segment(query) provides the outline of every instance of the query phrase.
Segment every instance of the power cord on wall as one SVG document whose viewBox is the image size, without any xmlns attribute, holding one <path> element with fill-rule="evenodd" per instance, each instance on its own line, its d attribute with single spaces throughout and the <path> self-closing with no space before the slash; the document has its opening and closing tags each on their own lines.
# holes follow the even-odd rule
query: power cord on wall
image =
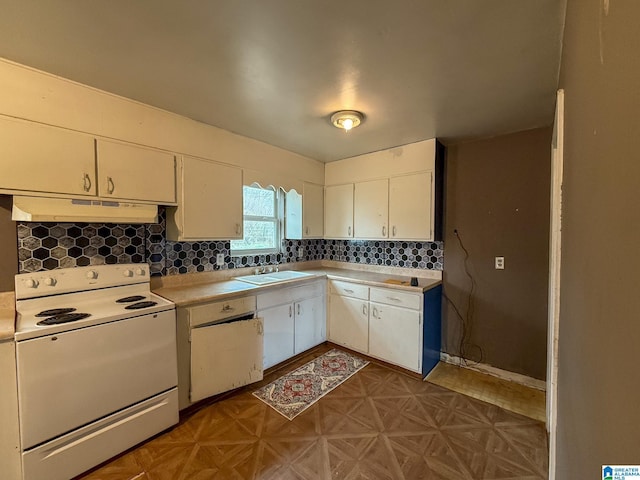
<svg viewBox="0 0 640 480">
<path fill-rule="evenodd" d="M 469 253 L 464 244 L 460 234 L 457 229 L 454 229 L 454 234 L 459 244 L 465 255 L 463 263 L 465 273 L 470 282 L 470 286 L 467 298 L 467 304 L 466 315 L 463 316 L 454 301 L 449 298 L 444 290 L 443 295 L 452 307 L 461 322 L 461 332 L 458 351 L 462 364 L 468 365 L 469 360 L 474 361 L 471 356 L 473 355 L 473 351 L 477 350 L 479 357 L 476 363 L 482 363 L 484 359 L 484 353 L 482 348 L 478 345 L 470 342 L 473 328 L 473 319 L 475 304 L 475 297 L 476 283 L 469 269 Z"/>
</svg>

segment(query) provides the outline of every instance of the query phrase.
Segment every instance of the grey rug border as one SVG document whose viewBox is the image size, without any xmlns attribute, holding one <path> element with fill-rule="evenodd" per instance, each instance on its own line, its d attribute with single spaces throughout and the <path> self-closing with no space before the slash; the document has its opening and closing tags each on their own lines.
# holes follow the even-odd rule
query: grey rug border
<svg viewBox="0 0 640 480">
<path fill-rule="evenodd" d="M 268 384 L 251 393 L 253 396 L 274 410 L 288 420 L 291 421 L 316 403 L 326 395 L 334 390 L 357 373 L 370 364 L 369 361 L 345 351 L 335 348 L 334 348 L 313 359 L 290 372 L 283 374 Z M 286 415 L 257 395 L 256 392 L 265 388 L 281 379 L 283 377 L 311 363 L 334 350 L 347 354 L 353 357 L 358 358 L 364 361 L 364 364 L 331 388 L 326 391 L 319 396 L 312 402 L 290 417 Z"/>
</svg>

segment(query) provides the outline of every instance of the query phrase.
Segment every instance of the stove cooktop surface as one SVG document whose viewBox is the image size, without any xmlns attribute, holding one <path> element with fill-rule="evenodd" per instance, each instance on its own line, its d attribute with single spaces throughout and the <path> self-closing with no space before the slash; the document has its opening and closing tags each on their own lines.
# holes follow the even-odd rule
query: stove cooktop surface
<svg viewBox="0 0 640 480">
<path fill-rule="evenodd" d="M 175 304 L 151 292 L 147 272 L 143 272 L 146 276 L 136 276 L 133 265 L 104 265 L 92 267 L 81 267 L 28 274 L 16 275 L 16 290 L 17 296 L 16 307 L 17 315 L 15 339 L 19 341 L 53 334 L 157 312 L 175 309 Z M 142 271 L 143 267 L 137 266 L 137 271 Z"/>
</svg>

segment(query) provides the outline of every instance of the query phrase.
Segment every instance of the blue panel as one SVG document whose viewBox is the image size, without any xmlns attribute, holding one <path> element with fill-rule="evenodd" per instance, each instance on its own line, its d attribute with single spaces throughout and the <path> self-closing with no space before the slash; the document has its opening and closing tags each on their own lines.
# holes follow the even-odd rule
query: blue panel
<svg viewBox="0 0 640 480">
<path fill-rule="evenodd" d="M 442 286 L 440 285 L 429 290 L 424 293 L 424 307 L 423 309 L 424 315 L 422 374 L 424 378 L 435 366 L 440 361 L 441 341 L 441 304 Z"/>
</svg>

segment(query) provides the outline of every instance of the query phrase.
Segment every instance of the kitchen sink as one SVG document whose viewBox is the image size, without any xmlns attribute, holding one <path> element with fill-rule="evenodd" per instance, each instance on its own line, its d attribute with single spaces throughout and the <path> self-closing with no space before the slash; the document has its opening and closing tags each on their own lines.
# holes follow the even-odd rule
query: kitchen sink
<svg viewBox="0 0 640 480">
<path fill-rule="evenodd" d="M 280 272 L 275 272 L 263 274 L 235 277 L 235 280 L 237 280 L 257 285 L 263 285 L 286 281 L 296 279 L 312 276 L 313 274 L 296 271 L 278 271 Z"/>
</svg>

